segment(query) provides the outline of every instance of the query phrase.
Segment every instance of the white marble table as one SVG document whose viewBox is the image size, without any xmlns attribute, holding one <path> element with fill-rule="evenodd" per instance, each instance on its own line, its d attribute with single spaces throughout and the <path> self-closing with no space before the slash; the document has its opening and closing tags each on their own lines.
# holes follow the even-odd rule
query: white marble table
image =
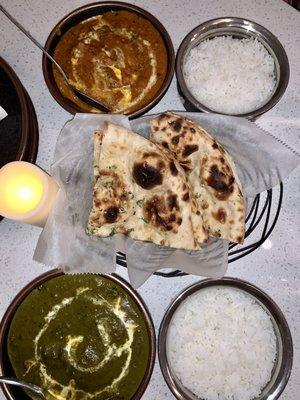
<svg viewBox="0 0 300 400">
<path fill-rule="evenodd" d="M 263 25 L 277 36 L 287 51 L 291 69 L 290 83 L 285 95 L 275 108 L 259 119 L 258 124 L 299 150 L 300 112 L 299 92 L 300 84 L 300 14 L 281 0 L 141 0 L 132 2 L 145 8 L 159 18 L 168 30 L 176 49 L 185 35 L 197 25 L 209 19 L 224 16 L 237 16 L 251 19 Z M 280 400 L 295 400 L 300 398 L 300 270 L 299 239 L 300 233 L 299 168 L 284 181 L 284 196 L 282 210 L 277 224 L 268 241 L 268 246 L 262 247 L 247 257 L 230 264 L 227 275 L 246 279 L 262 288 L 273 297 L 284 313 L 289 323 L 294 341 L 294 362 L 292 374 L 286 389 L 282 395 Z M 47 89 L 43 79 L 41 65 L 41 53 L 0 14 L 0 55 L 11 64 L 31 96 L 37 113 L 40 132 L 40 139 L 37 163 L 43 168 L 48 169 L 52 160 L 56 139 L 63 124 L 72 117 L 54 101 Z M 14 296 L 24 285 L 48 269 L 31 260 L 40 229 L 5 220 L 0 223 L 0 318 Z M 87 2 L 83 0 L 2 0 L 2 4 L 43 43 L 55 23 L 62 17 L 73 9 Z M 167 305 L 181 289 L 200 278 L 190 276 L 171 279 L 152 277 L 138 290 L 148 305 L 157 330 Z M 164 381 L 157 362 L 150 384 L 144 395 L 142 400 L 151 400 L 174 399 Z M 168 109 L 183 109 L 178 96 L 174 78 L 170 89 L 162 100 L 152 111 L 158 112 Z M 126 272 L 120 268 L 120 273 L 126 277 Z M 0 392 L 0 400 L 4 400 L 4 395 Z"/>
</svg>

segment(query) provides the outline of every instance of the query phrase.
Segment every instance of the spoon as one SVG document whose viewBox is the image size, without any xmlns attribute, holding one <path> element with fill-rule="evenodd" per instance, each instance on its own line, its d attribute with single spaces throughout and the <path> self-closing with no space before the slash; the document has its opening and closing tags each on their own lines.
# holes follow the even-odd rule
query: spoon
<svg viewBox="0 0 300 400">
<path fill-rule="evenodd" d="M 69 80 L 63 69 L 61 67 L 56 61 L 44 48 L 17 20 L 0 4 L 0 9 L 13 24 L 19 29 L 39 48 L 48 58 L 56 67 L 64 79 L 68 86 L 79 99 L 92 106 L 104 112 L 111 112 L 111 110 L 101 101 L 95 99 L 91 97 L 85 93 L 77 89 Z"/>
<path fill-rule="evenodd" d="M 0 376 L 0 383 L 5 383 L 10 385 L 14 385 L 26 389 L 30 390 L 40 396 L 41 398 L 46 399 L 45 395 L 43 391 L 39 386 L 32 384 L 26 383 L 17 379 L 13 378 L 3 377 L 5 376 Z"/>
</svg>

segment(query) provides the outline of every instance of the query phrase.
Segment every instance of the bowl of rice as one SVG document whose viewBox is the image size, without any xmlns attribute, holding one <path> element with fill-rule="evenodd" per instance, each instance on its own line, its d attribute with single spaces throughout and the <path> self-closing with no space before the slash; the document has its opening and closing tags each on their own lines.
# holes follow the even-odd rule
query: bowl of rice
<svg viewBox="0 0 300 400">
<path fill-rule="evenodd" d="M 179 94 L 187 111 L 213 112 L 222 114 L 239 116 L 254 120 L 275 106 L 285 92 L 289 79 L 289 63 L 285 50 L 279 41 L 272 33 L 262 26 L 252 21 L 234 17 L 228 17 L 210 20 L 196 27 L 183 40 L 178 50 L 176 58 L 176 74 Z"/>
<path fill-rule="evenodd" d="M 237 279 L 228 277 L 218 280 L 206 279 L 191 285 L 178 295 L 166 311 L 159 330 L 158 347 L 159 362 L 165 380 L 177 400 L 275 400 L 279 398 L 289 379 L 293 360 L 293 347 L 291 334 L 287 323 L 280 309 L 268 295 L 251 283 Z"/>
</svg>

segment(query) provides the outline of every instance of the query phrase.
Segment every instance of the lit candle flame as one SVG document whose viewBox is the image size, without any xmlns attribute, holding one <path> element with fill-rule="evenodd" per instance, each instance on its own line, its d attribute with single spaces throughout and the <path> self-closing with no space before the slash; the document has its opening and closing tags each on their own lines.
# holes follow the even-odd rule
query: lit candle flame
<svg viewBox="0 0 300 400">
<path fill-rule="evenodd" d="M 9 163 L 0 169 L 0 215 L 12 219 L 42 227 L 45 225 L 47 219 L 58 190 L 58 186 L 54 179 L 38 167 L 28 162 L 19 161 Z"/>
<path fill-rule="evenodd" d="M 22 168 L 17 171 L 8 171 L 2 180 L 1 185 L 2 186 L 1 190 L 2 194 L 0 202 L 2 208 L 6 213 L 21 214 L 32 211 L 40 203 L 43 193 L 43 184 L 38 176 L 32 171 L 26 168 Z"/>
</svg>

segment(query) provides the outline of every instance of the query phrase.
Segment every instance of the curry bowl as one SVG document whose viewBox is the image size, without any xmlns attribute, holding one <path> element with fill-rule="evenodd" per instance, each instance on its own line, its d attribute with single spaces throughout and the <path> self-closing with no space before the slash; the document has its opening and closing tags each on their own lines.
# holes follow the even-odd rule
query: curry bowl
<svg viewBox="0 0 300 400">
<path fill-rule="evenodd" d="M 155 332 L 151 317 L 143 301 L 134 289 L 124 280 L 116 275 L 79 274 L 65 275 L 61 270 L 55 269 L 36 278 L 20 291 L 9 306 L 0 324 L 0 375 L 12 377 L 22 376 L 19 368 L 26 370 L 27 381 L 32 382 L 36 379 L 41 379 L 42 384 L 36 381 L 54 397 L 62 395 L 62 390 L 68 390 L 71 381 L 71 393 L 84 390 L 83 395 L 92 395 L 96 398 L 106 398 L 107 390 L 112 395 L 118 393 L 128 399 L 137 400 L 141 398 L 150 380 L 155 360 Z M 29 395 L 19 388 L 3 384 L 2 388 L 7 400 L 30 399 Z M 97 378 L 97 374 L 107 370 L 105 380 Z M 87 301 L 90 305 L 91 323 L 87 317 L 89 308 Z M 55 363 L 63 364 L 63 368 L 60 372 L 57 364 L 55 370 Z M 36 306 L 41 310 L 40 317 L 37 310 L 32 311 Z M 64 380 L 65 372 L 72 380 Z M 33 335 L 34 340 L 29 343 L 27 339 Z M 38 360 L 38 365 L 36 372 L 34 363 Z M 93 340 L 93 331 L 98 332 Z M 104 383 L 109 378 L 109 385 Z M 28 356 L 31 351 L 34 357 Z M 20 360 L 26 352 L 24 360 Z M 76 283 L 77 289 L 71 282 Z M 29 362 L 31 367 L 27 369 Z M 32 334 L 27 331 L 36 332 Z M 50 304 L 46 303 L 50 299 Z"/>
<path fill-rule="evenodd" d="M 99 94 L 103 102 L 109 105 L 107 98 L 115 104 L 115 113 L 125 113 L 131 118 L 135 118 L 145 113 L 157 104 L 166 92 L 171 82 L 175 67 L 175 58 L 173 44 L 167 31 L 157 18 L 148 12 L 134 5 L 114 1 L 110 2 L 98 2 L 86 5 L 76 9 L 64 17 L 52 30 L 45 44 L 45 49 L 59 62 L 67 74 L 77 85 L 85 85 L 77 89 L 85 91 L 87 86 L 89 90 L 88 94 L 92 97 Z M 97 112 L 68 93 L 61 78 L 47 57 L 43 55 L 42 63 L 44 78 L 50 92 L 56 101 L 66 110 L 73 114 L 80 112 Z M 86 36 L 82 36 L 82 23 L 86 24 Z M 78 43 L 72 42 L 75 36 L 74 28 L 78 34 Z M 93 19 L 97 22 L 93 25 L 89 25 Z M 122 24 L 118 27 L 117 16 Z M 65 54 L 70 57 L 67 61 Z"/>
<path fill-rule="evenodd" d="M 177 81 L 177 87 L 182 103 L 187 111 L 214 112 L 222 113 L 224 112 L 215 111 L 195 98 L 188 86 L 185 77 L 184 66 L 191 51 L 204 41 L 214 39 L 218 37 L 226 37 L 230 36 L 234 39 L 252 39 L 257 41 L 263 46 L 274 61 L 274 67 L 275 85 L 270 95 L 263 103 L 253 110 L 242 113 L 223 113 L 229 115 L 234 115 L 252 120 L 254 120 L 275 106 L 283 95 L 287 87 L 289 79 L 289 64 L 287 55 L 281 43 L 269 30 L 253 21 L 235 17 L 226 17 L 209 20 L 203 23 L 195 28 L 184 38 L 179 47 L 176 57 L 176 63 L 175 70 Z"/>
</svg>

